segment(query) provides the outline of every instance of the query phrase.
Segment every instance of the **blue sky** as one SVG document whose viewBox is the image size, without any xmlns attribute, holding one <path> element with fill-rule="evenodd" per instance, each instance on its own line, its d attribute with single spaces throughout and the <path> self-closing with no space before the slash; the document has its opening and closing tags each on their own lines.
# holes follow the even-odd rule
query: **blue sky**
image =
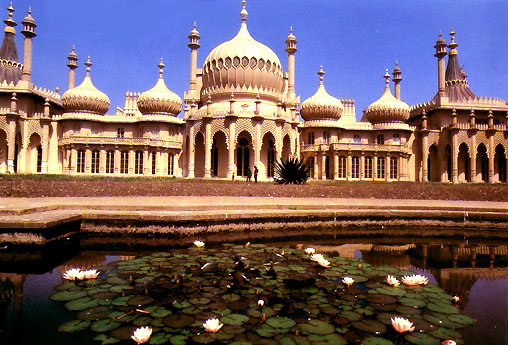
<svg viewBox="0 0 508 345">
<path fill-rule="evenodd" d="M 314 94 L 318 83 L 317 72 L 322 64 L 325 71 L 325 85 L 328 92 L 335 97 L 355 99 L 357 119 L 361 117 L 362 110 L 381 96 L 384 84 L 382 77 L 386 67 L 391 72 L 397 59 L 402 70 L 402 99 L 410 105 L 430 100 L 436 92 L 437 76 L 437 64 L 433 47 L 440 31 L 448 43 L 451 26 L 455 29 L 460 63 L 464 65 L 472 91 L 478 96 L 489 96 L 508 99 L 508 39 L 503 35 L 508 14 L 508 2 L 489 0 L 396 1 L 300 0 L 247 0 L 248 28 L 254 38 L 268 46 L 278 55 L 285 70 L 287 70 L 287 54 L 285 50 L 285 41 L 291 25 L 298 40 L 296 58 L 296 93 L 304 100 Z M 154 86 L 158 74 L 157 65 L 161 56 L 166 64 L 165 77 L 167 86 L 182 97 L 189 83 L 189 60 L 188 35 L 195 20 L 201 36 L 197 66 L 201 66 L 209 52 L 217 45 L 232 38 L 239 30 L 241 5 L 240 0 L 82 0 L 78 1 L 56 0 L 33 1 L 14 0 L 18 52 L 22 57 L 23 37 L 20 33 L 22 20 L 30 4 L 38 27 L 34 41 L 32 79 L 36 85 L 52 89 L 59 86 L 63 94 L 67 85 L 67 56 L 74 44 L 80 60 L 76 78 L 76 85 L 82 81 L 85 71 L 84 63 L 89 54 L 93 63 L 92 79 L 96 87 L 107 94 L 111 101 L 110 113 L 114 113 L 116 105 L 123 107 L 125 91 L 144 91 Z M 0 4 L 8 8 L 8 1 L 4 0 Z"/>
</svg>

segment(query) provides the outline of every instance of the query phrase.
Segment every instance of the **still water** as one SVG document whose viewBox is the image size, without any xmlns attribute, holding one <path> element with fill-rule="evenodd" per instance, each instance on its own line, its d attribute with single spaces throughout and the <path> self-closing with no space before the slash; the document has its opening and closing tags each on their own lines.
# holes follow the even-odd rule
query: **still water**
<svg viewBox="0 0 508 345">
<path fill-rule="evenodd" d="M 270 245 L 284 247 L 311 246 L 321 253 L 334 253 L 344 257 L 360 258 L 372 265 L 388 265 L 422 274 L 429 278 L 430 282 L 438 285 L 450 295 L 460 297 L 459 307 L 462 313 L 478 319 L 475 326 L 464 329 L 462 333 L 467 345 L 508 345 L 508 247 L 505 242 L 472 241 L 462 240 L 453 241 L 432 239 L 390 239 L 390 243 L 379 239 L 351 240 L 341 240 L 330 236 L 312 240 L 305 236 L 295 240 L 280 242 L 263 242 Z M 96 335 L 86 331 L 72 334 L 58 332 L 59 325 L 75 318 L 75 314 L 65 309 L 60 303 L 51 301 L 48 297 L 54 292 L 54 287 L 62 282 L 62 273 L 73 267 L 90 268 L 100 266 L 112 261 L 127 259 L 153 253 L 154 249 L 147 241 L 143 250 L 137 247 L 135 251 L 128 248 L 116 251 L 89 250 L 91 246 L 83 244 L 68 251 L 52 249 L 49 253 L 0 253 L 0 315 L 0 344 L 36 345 L 41 344 L 64 345 L 101 344 L 91 339 Z M 194 238 L 187 238 L 178 243 L 189 247 Z M 154 239 L 152 245 L 160 245 L 160 241 Z M 244 241 L 261 241 L 248 238 Z"/>
</svg>

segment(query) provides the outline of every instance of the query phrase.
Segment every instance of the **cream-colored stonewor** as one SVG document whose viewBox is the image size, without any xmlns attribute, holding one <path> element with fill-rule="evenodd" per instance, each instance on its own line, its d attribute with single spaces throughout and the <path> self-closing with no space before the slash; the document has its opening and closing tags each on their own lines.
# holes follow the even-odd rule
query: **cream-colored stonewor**
<svg viewBox="0 0 508 345">
<path fill-rule="evenodd" d="M 24 38 L 23 61 L 19 59 L 15 39 L 13 8 L 9 6 L 0 54 L 0 173 L 36 173 L 123 176 L 171 176 L 191 178 L 243 178 L 257 170 L 260 182 L 274 177 L 274 162 L 293 156 L 304 157 L 311 162 L 313 179 L 389 181 L 507 182 L 508 106 L 505 100 L 478 97 L 470 90 L 464 71 L 459 67 L 457 45 L 453 29 L 449 45 L 440 35 L 435 45 L 438 68 L 438 88 L 433 100 L 410 107 L 401 100 L 401 68 L 396 64 L 391 76 L 394 83 L 394 95 L 390 89 L 390 74 L 386 71 L 384 89 L 380 98 L 366 108 L 360 121 L 356 120 L 354 100 L 340 99 L 326 92 L 323 68 L 318 73 L 317 91 L 312 97 L 300 103 L 294 79 L 297 40 L 291 29 L 286 39 L 287 71 L 283 70 L 281 60 L 270 48 L 254 39 L 248 29 L 246 3 L 242 1 L 238 33 L 231 39 L 217 46 L 205 58 L 202 67 L 198 68 L 199 33 L 195 24 L 189 35 L 190 61 L 189 90 L 181 97 L 168 89 L 164 80 L 162 59 L 153 71 L 154 87 L 144 92 L 126 92 L 124 107 L 108 113 L 110 105 L 109 97 L 94 86 L 90 57 L 85 63 L 88 70 L 83 81 L 76 87 L 74 70 L 79 66 L 74 46 L 68 57 L 69 77 L 68 90 L 60 96 L 60 90 L 51 91 L 35 86 L 31 81 L 32 46 L 36 25 L 30 10 L 22 21 Z"/>
</svg>

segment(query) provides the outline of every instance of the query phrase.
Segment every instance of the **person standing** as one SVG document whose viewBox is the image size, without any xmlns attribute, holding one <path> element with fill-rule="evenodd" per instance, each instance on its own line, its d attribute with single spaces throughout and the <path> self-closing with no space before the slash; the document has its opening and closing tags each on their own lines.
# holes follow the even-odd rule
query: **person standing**
<svg viewBox="0 0 508 345">
<path fill-rule="evenodd" d="M 251 181 L 252 173 L 250 169 L 251 168 L 247 168 L 246 174 L 247 178 L 246 177 L 247 182 L 250 182 Z"/>
<path fill-rule="evenodd" d="M 254 168 L 254 178 L 256 184 L 257 182 L 257 180 L 259 171 L 256 165 Z"/>
</svg>

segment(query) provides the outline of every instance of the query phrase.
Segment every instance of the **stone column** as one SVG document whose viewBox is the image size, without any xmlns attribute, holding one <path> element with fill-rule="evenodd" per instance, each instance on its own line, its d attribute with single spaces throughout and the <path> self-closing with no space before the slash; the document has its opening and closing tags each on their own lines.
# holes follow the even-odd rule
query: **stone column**
<svg viewBox="0 0 508 345">
<path fill-rule="evenodd" d="M 115 147 L 114 154 L 114 174 L 118 174 L 120 173 L 121 157 L 121 152 L 119 149 L 119 147 Z"/>
<path fill-rule="evenodd" d="M 378 160 L 378 156 L 377 152 L 374 152 L 373 163 L 373 180 L 377 179 L 377 170 Z"/>
<path fill-rule="evenodd" d="M 212 146 L 211 129 L 211 124 L 210 120 L 207 119 L 205 125 L 205 174 L 204 178 L 210 178 L 211 176 L 211 150 Z"/>
<path fill-rule="evenodd" d="M 363 151 L 361 152 L 360 161 L 360 180 L 364 180 L 365 174 L 365 152 Z"/>
<path fill-rule="evenodd" d="M 451 151 L 452 157 L 452 179 L 453 183 L 458 183 L 458 142 L 457 144 L 458 138 L 457 139 L 458 133 L 458 131 L 454 131 L 454 132 L 452 136 L 452 153 Z"/>
<path fill-rule="evenodd" d="M 106 170 L 105 168 L 106 166 L 106 150 L 103 148 L 101 148 L 99 156 L 99 173 L 101 174 L 105 174 Z"/>
<path fill-rule="evenodd" d="M 326 152 L 321 152 L 321 163 L 322 167 L 321 174 L 321 178 L 322 180 L 326 180 Z"/>
<path fill-rule="evenodd" d="M 194 172 L 195 166 L 195 152 L 194 131 L 194 127 L 192 123 L 191 126 L 189 130 L 189 141 L 188 145 L 189 149 L 188 156 L 188 172 L 187 177 L 190 178 L 194 178 L 195 176 L 195 170 Z"/>
<path fill-rule="evenodd" d="M 74 174 L 77 172 L 77 151 L 75 147 L 73 146 L 71 147 L 70 166 L 70 171 L 73 175 Z"/>
<path fill-rule="evenodd" d="M 385 181 L 389 181 L 391 176 L 391 157 L 390 152 L 387 152 L 385 160 Z"/>
<path fill-rule="evenodd" d="M 339 164 L 339 159 L 338 152 L 334 152 L 334 180 L 338 180 L 339 176 L 338 174 Z"/>
<path fill-rule="evenodd" d="M 15 150 L 16 138 L 16 121 L 11 120 L 9 123 L 8 144 L 8 152 L 7 167 L 7 171 L 10 173 L 14 173 L 15 169 L 14 165 L 15 155 L 17 154 Z"/>
<path fill-rule="evenodd" d="M 314 177 L 312 177 L 316 180 L 318 180 L 319 172 L 318 151 L 317 153 L 317 150 L 314 154 Z"/>
<path fill-rule="evenodd" d="M 235 145 L 236 141 L 235 139 L 236 123 L 232 120 L 229 125 L 229 131 L 228 164 L 228 171 L 227 176 L 230 180 L 232 177 L 234 173 L 236 177 L 236 164 L 234 160 L 235 156 Z"/>
<path fill-rule="evenodd" d="M 426 134 L 422 134 L 422 175 L 419 181 L 428 182 L 428 138 Z"/>
<path fill-rule="evenodd" d="M 41 139 L 42 156 L 41 169 L 41 173 L 45 173 L 44 174 L 48 173 L 48 167 L 49 145 L 49 123 L 45 122 L 43 126 L 43 135 Z"/>
<path fill-rule="evenodd" d="M 129 149 L 128 157 L 129 155 L 128 168 L 128 174 L 131 175 L 135 174 L 135 152 L 131 146 Z"/>
<path fill-rule="evenodd" d="M 346 175 L 347 181 L 350 181 L 352 176 L 352 159 L 351 152 L 348 152 L 347 159 Z"/>
<path fill-rule="evenodd" d="M 494 137 L 493 133 L 490 133 L 490 135 L 488 139 L 489 140 L 488 145 L 489 143 L 488 154 L 488 182 L 492 183 L 498 181 L 494 181 L 494 170 L 495 154 L 494 141 Z"/>
<path fill-rule="evenodd" d="M 148 149 L 146 146 L 143 151 L 143 170 L 142 174 L 144 175 L 148 175 L 151 171 L 151 167 L 148 166 L 149 160 L 149 154 Z"/>
<path fill-rule="evenodd" d="M 161 176 L 163 171 L 163 168 L 161 167 L 162 159 L 161 160 L 162 156 L 160 151 L 159 148 L 156 152 L 156 174 L 157 176 Z"/>
<path fill-rule="evenodd" d="M 476 181 L 477 183 L 476 168 L 476 158 L 477 154 L 476 139 L 476 133 L 472 133 L 474 134 L 471 137 L 471 146 L 469 154 L 470 154 L 470 168 L 471 182 L 475 183 Z"/>
</svg>

